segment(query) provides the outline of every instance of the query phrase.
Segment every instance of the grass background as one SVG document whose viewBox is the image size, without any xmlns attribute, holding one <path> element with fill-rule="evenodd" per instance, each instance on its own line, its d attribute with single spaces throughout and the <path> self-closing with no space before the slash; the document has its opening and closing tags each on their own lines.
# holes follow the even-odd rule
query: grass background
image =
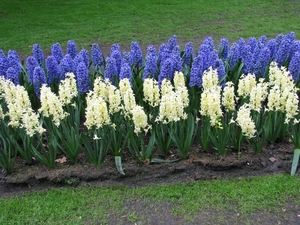
<svg viewBox="0 0 300 225">
<path fill-rule="evenodd" d="M 300 32 L 299 19 L 300 0 L 253 0 L 249 1 L 239 0 L 191 0 L 187 1 L 173 0 L 109 0 L 105 1 L 93 0 L 86 1 L 74 0 L 70 1 L 54 0 L 43 1 L 31 0 L 1 0 L 0 15 L 0 48 L 6 52 L 10 49 L 14 49 L 23 55 L 29 55 L 33 44 L 37 43 L 41 45 L 45 53 L 49 52 L 52 44 L 58 42 L 65 48 L 68 40 L 75 40 L 78 48 L 90 49 L 90 45 L 96 41 L 100 46 L 108 46 L 114 43 L 119 43 L 123 46 L 129 46 L 131 41 L 137 41 L 142 44 L 161 44 L 175 33 L 179 39 L 200 44 L 204 37 L 212 36 L 216 43 L 225 36 L 232 42 L 236 41 L 240 38 L 258 37 L 265 35 L 269 38 L 274 38 L 280 33 L 287 33 L 294 31 L 296 35 Z M 115 187 L 99 187 L 67 188 L 29 194 L 22 196 L 0 199 L 0 224 L 121 224 L 125 221 L 129 224 L 155 224 L 165 221 L 185 224 L 189 221 L 196 221 L 200 219 L 208 224 L 263 224 L 263 221 L 255 220 L 261 212 L 267 219 L 266 224 L 275 224 L 276 219 L 290 220 L 282 213 L 282 209 L 299 210 L 300 200 L 300 182 L 298 176 L 280 175 L 257 178 L 222 180 L 163 186 L 154 186 L 139 188 Z"/>
<path fill-rule="evenodd" d="M 174 34 L 180 39 L 196 42 L 210 36 L 217 42 L 224 37 L 228 38 L 231 42 L 237 41 L 240 37 L 246 38 L 266 35 L 270 38 L 274 38 L 280 33 L 288 33 L 293 31 L 297 34 L 300 30 L 299 21 L 300 0 L 253 0 L 249 1 L 239 0 L 163 0 L 90 0 L 86 1 L 78 0 L 67 1 L 63 0 L 49 0 L 45 1 L 29 0 L 1 0 L 0 15 L 0 48 L 6 52 L 10 49 L 16 50 L 21 54 L 30 55 L 32 44 L 39 43 L 45 52 L 49 52 L 52 44 L 59 42 L 64 48 L 68 40 L 75 40 L 79 48 L 85 48 L 90 49 L 90 45 L 95 42 L 100 45 L 110 45 L 114 43 L 118 43 L 124 46 L 129 46 L 131 41 L 137 41 L 141 44 L 147 45 L 156 43 L 160 44 L 164 42 Z"/>
</svg>

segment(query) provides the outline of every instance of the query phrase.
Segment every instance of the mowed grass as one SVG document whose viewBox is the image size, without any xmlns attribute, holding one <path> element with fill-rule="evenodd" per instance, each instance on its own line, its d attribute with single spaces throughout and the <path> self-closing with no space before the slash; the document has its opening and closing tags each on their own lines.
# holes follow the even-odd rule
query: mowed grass
<svg viewBox="0 0 300 225">
<path fill-rule="evenodd" d="M 18 0 L 1 0 L 0 15 L 0 48 L 6 52 L 11 48 L 25 55 L 31 54 L 32 45 L 36 43 L 40 44 L 45 52 L 49 52 L 52 44 L 59 42 L 64 48 L 68 40 L 75 40 L 79 48 L 85 48 L 90 49 L 90 45 L 95 42 L 101 45 L 109 45 L 114 43 L 129 46 L 131 41 L 137 41 L 142 44 L 160 44 L 164 42 L 174 34 L 186 41 L 195 41 L 210 36 L 217 42 L 224 36 L 233 42 L 240 38 L 259 37 L 263 35 L 272 38 L 281 33 L 285 34 L 294 31 L 297 35 L 300 31 L 299 20 L 300 1 L 292 0 L 288 1 L 284 0 L 253 0 L 249 1 L 237 0 L 191 0 L 187 1 L 175 0 L 108 0 L 104 1 L 94 0 L 85 1 L 79 0 L 66 1 L 62 0 L 34 1 Z"/>
<path fill-rule="evenodd" d="M 167 215 L 170 221 L 175 219 L 183 224 L 187 222 L 203 221 L 203 212 L 216 212 L 220 221 L 228 221 L 230 215 L 238 215 L 241 221 L 256 213 L 267 215 L 271 212 L 282 213 L 282 209 L 287 209 L 291 204 L 300 206 L 300 181 L 298 177 L 286 175 L 275 175 L 276 176 L 207 181 L 203 181 L 180 184 L 150 186 L 138 188 L 132 188 L 121 186 L 99 187 L 89 186 L 78 188 L 64 188 L 27 194 L 20 196 L 1 198 L 0 224 L 121 224 L 126 221 L 132 224 L 139 222 L 138 224 L 157 224 L 153 221 L 163 221 Z M 217 218 L 206 218 L 212 221 Z"/>
</svg>

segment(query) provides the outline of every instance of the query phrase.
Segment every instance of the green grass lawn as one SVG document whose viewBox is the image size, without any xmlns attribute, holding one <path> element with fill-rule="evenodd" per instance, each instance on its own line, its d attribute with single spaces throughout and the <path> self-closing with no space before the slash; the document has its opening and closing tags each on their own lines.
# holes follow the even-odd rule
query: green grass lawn
<svg viewBox="0 0 300 225">
<path fill-rule="evenodd" d="M 125 220 L 130 224 L 137 222 L 141 224 L 157 224 L 153 221 L 166 221 L 166 212 L 170 222 L 173 217 L 182 224 L 198 221 L 206 222 L 210 221 L 222 224 L 226 221 L 234 223 L 231 215 L 239 215 L 238 222 L 251 221 L 255 214 L 263 213 L 263 216 L 282 214 L 282 209 L 290 209 L 291 205 L 296 205 L 300 211 L 300 181 L 298 177 L 286 175 L 274 175 L 276 176 L 208 181 L 203 181 L 180 184 L 150 186 L 138 188 L 132 188 L 121 186 L 99 187 L 89 186 L 78 188 L 66 188 L 56 189 L 7 198 L 1 198 L 0 224 L 122 224 Z M 214 218 L 205 217 L 203 212 L 217 212 Z"/>
<path fill-rule="evenodd" d="M 299 15 L 300 1 L 272 0 L 267 1 L 259 0 L 244 1 L 240 0 L 191 0 L 187 1 L 175 0 L 166 0 L 162 1 L 156 0 L 125 0 L 121 1 L 115 0 L 104 1 L 92 0 L 84 1 L 80 0 L 64 1 L 60 0 L 38 1 L 2 0 L 0 10 L 0 22 L 1 26 L 0 39 L 0 49 L 7 51 L 12 48 L 23 54 L 30 54 L 32 45 L 36 43 L 40 44 L 45 52 L 49 52 L 51 45 L 59 41 L 64 48 L 68 40 L 75 40 L 79 48 L 85 48 L 90 49 L 89 45 L 96 42 L 100 45 L 110 45 L 115 42 L 129 47 L 131 41 L 137 41 L 143 44 L 163 43 L 175 33 L 179 38 L 189 41 L 201 40 L 211 35 L 217 43 L 223 36 L 232 41 L 236 41 L 241 37 L 258 37 L 265 35 L 272 38 L 281 33 L 288 33 L 292 31 L 298 34 L 300 30 L 298 19 Z"/>
</svg>

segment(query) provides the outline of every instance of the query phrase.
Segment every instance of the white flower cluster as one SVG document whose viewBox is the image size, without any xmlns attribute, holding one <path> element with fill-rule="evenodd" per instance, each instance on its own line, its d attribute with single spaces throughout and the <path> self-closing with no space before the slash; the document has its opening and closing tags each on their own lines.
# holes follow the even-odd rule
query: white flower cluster
<svg viewBox="0 0 300 225">
<path fill-rule="evenodd" d="M 174 77 L 174 82 L 175 92 L 179 94 L 181 97 L 183 102 L 183 106 L 184 108 L 188 106 L 189 104 L 189 99 L 188 90 L 185 84 L 184 76 L 182 72 L 175 72 Z"/>
<path fill-rule="evenodd" d="M 59 93 L 59 98 L 63 106 L 65 106 L 71 103 L 72 99 L 78 95 L 78 91 L 77 89 L 75 75 L 72 73 L 66 73 L 65 78 L 65 79 L 60 82 L 59 86 L 59 90 L 58 95 Z"/>
<path fill-rule="evenodd" d="M 202 78 L 202 83 L 203 89 L 208 89 L 214 87 L 218 85 L 218 74 L 217 69 L 212 69 L 212 67 L 209 67 L 209 69 L 204 71 Z"/>
<path fill-rule="evenodd" d="M 68 113 L 64 112 L 62 103 L 57 95 L 51 91 L 51 89 L 44 84 L 41 88 L 41 96 L 40 94 L 41 107 L 39 110 L 39 111 L 44 117 L 48 117 L 52 116 L 54 118 L 52 118 L 55 125 L 56 126 L 58 127 L 60 125 L 60 121 L 66 117 L 67 115 L 68 117 Z"/>
<path fill-rule="evenodd" d="M 222 128 L 221 121 L 222 114 L 221 105 L 221 87 L 216 85 L 216 86 L 206 89 L 205 88 L 201 94 L 200 110 L 200 114 L 203 116 L 208 116 L 210 119 L 211 126 L 216 126 L 220 128 Z"/>
<path fill-rule="evenodd" d="M 180 119 L 186 119 L 187 117 L 186 113 L 184 111 L 183 102 L 181 96 L 177 93 L 173 91 L 162 96 L 159 108 L 159 114 L 155 121 L 160 121 L 165 124 L 172 122 L 180 121 Z"/>
<path fill-rule="evenodd" d="M 268 84 L 266 81 L 265 83 L 263 79 L 260 79 L 258 83 L 253 87 L 250 93 L 250 103 L 249 101 L 250 108 L 256 111 L 260 112 L 260 111 L 262 107 L 262 103 L 264 102 L 268 95 Z"/>
<path fill-rule="evenodd" d="M 119 112 L 121 110 L 123 110 L 123 107 L 121 103 L 121 94 L 119 89 L 118 89 L 113 85 L 109 82 L 106 85 L 108 95 L 109 113 L 112 114 Z"/>
<path fill-rule="evenodd" d="M 125 112 L 125 114 L 130 114 L 132 109 L 136 106 L 135 96 L 131 87 L 129 79 L 125 78 L 126 79 L 122 79 L 119 84 L 121 96 L 123 100 Z"/>
<path fill-rule="evenodd" d="M 165 124 L 172 122 L 180 121 L 182 119 L 186 119 L 188 115 L 184 112 L 184 108 L 188 106 L 189 102 L 188 91 L 185 85 L 184 77 L 183 73 L 179 72 L 175 72 L 174 77 L 174 88 L 169 80 L 165 79 L 162 81 L 161 88 L 161 98 L 159 108 L 159 114 L 155 120 L 157 122 L 159 121 Z"/>
<path fill-rule="evenodd" d="M 222 104 L 227 112 L 230 111 L 235 111 L 235 105 L 236 107 L 235 99 L 236 99 L 234 91 L 234 86 L 233 82 L 229 81 L 228 82 L 227 81 L 223 90 L 222 97 Z"/>
<path fill-rule="evenodd" d="M 148 102 L 150 106 L 155 107 L 159 105 L 160 101 L 160 93 L 158 85 L 158 83 L 155 79 L 151 78 L 146 78 L 143 83 L 143 87 L 144 101 Z"/>
<path fill-rule="evenodd" d="M 146 133 L 149 128 L 147 120 L 147 116 L 142 107 L 138 105 L 136 105 L 131 111 L 132 119 L 134 123 L 135 128 L 134 131 L 137 134 L 141 132 L 143 129 Z"/>
<path fill-rule="evenodd" d="M 219 128 L 222 128 L 221 121 L 222 114 L 221 103 L 221 86 L 218 85 L 218 75 L 217 70 L 213 70 L 210 66 L 209 70 L 205 71 L 202 78 L 203 82 L 203 92 L 201 93 L 200 106 L 200 113 L 202 116 L 206 116 L 210 118 L 210 120 L 211 126 L 215 126 Z"/>
<path fill-rule="evenodd" d="M 298 106 L 299 102 L 297 93 L 297 89 L 291 75 L 289 73 L 285 67 L 279 68 L 275 62 L 272 62 L 270 66 L 270 71 L 269 76 L 271 88 L 268 98 L 268 105 L 267 103 L 268 110 L 278 111 L 285 112 L 286 116 L 285 123 L 289 123 L 290 119 L 294 118 L 298 113 Z"/>
<path fill-rule="evenodd" d="M 110 125 L 111 123 L 108 110 L 107 105 L 105 101 L 102 97 L 100 97 L 92 91 L 90 91 L 87 95 L 86 99 L 87 101 L 87 106 L 85 110 L 85 114 L 86 118 L 85 124 L 89 130 L 95 128 L 97 129 L 102 127 L 105 125 Z"/>
<path fill-rule="evenodd" d="M 256 85 L 256 78 L 254 74 L 250 74 L 250 73 L 246 75 L 244 75 L 244 74 L 240 77 L 238 85 L 238 91 L 237 89 L 238 96 L 245 98 L 250 95 L 251 91 Z"/>
<path fill-rule="evenodd" d="M 237 113 L 236 123 L 240 126 L 242 131 L 243 135 L 250 139 L 251 138 L 255 137 L 256 130 L 254 121 L 252 120 L 251 115 L 251 109 L 249 105 L 247 104 L 243 104 L 239 109 Z"/>
<path fill-rule="evenodd" d="M 95 95 L 99 97 L 101 97 L 106 101 L 108 101 L 108 91 L 107 87 L 106 87 L 109 82 L 109 80 L 108 79 L 104 81 L 103 80 L 101 77 L 97 77 L 94 82 L 93 93 Z"/>
<path fill-rule="evenodd" d="M 0 81 L 0 90 L 2 91 L 1 95 L 4 99 L 7 105 L 8 111 L 5 115 L 3 115 L 2 107 L 0 115 L 3 120 L 5 116 L 9 116 L 10 120 L 8 124 L 10 126 L 24 128 L 26 132 L 30 137 L 37 133 L 41 134 L 45 131 L 42 127 L 39 121 L 39 115 L 33 111 L 28 94 L 23 86 L 15 86 L 11 81 L 2 79 Z"/>
</svg>

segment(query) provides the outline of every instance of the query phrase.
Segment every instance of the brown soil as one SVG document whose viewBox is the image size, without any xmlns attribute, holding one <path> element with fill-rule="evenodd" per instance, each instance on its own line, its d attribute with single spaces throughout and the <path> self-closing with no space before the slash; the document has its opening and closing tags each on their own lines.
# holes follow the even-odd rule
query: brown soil
<svg viewBox="0 0 300 225">
<path fill-rule="evenodd" d="M 223 178 L 258 176 L 281 173 L 290 173 L 292 157 L 294 148 L 292 144 L 284 143 L 268 144 L 261 155 L 245 149 L 241 152 L 239 159 L 237 152 L 232 152 L 226 155 L 221 156 L 215 151 L 202 152 L 199 145 L 194 145 L 191 150 L 189 158 L 171 163 L 154 163 L 139 165 L 130 155 L 125 153 L 122 158 L 122 164 L 126 175 L 122 175 L 117 171 L 113 157 L 109 154 L 102 166 L 98 167 L 89 163 L 82 152 L 78 158 L 78 163 L 72 164 L 69 162 L 61 163 L 57 162 L 55 169 L 50 169 L 37 162 L 33 165 L 27 165 L 22 159 L 18 158 L 16 163 L 14 172 L 9 175 L 0 174 L 0 196 L 20 193 L 71 184 L 83 185 L 88 183 L 94 185 L 125 185 L 133 187 L 164 183 L 178 183 L 197 180 L 209 180 Z M 167 159 L 173 159 L 180 158 L 175 148 Z M 157 158 L 163 158 L 156 154 Z M 63 155 L 57 157 L 62 159 Z"/>
</svg>

